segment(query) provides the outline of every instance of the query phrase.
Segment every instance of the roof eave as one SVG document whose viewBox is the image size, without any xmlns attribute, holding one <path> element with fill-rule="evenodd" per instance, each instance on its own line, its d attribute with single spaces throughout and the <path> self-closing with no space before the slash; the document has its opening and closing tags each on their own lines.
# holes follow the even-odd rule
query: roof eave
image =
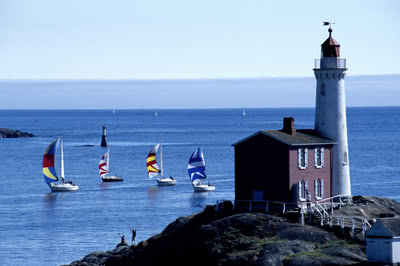
<svg viewBox="0 0 400 266">
<path fill-rule="evenodd" d="M 284 141 L 281 139 L 270 134 L 268 134 L 268 132 L 263 131 L 261 132 L 268 136 L 278 141 L 290 146 L 297 146 L 314 145 L 330 145 L 337 144 L 337 142 L 322 143 L 318 142 L 312 143 L 291 143 Z"/>
<path fill-rule="evenodd" d="M 242 143 L 243 142 L 244 142 L 253 137 L 261 133 L 263 133 L 263 131 L 261 130 L 259 131 L 258 131 L 251 135 L 245 138 L 240 140 L 237 142 L 233 144 L 231 144 L 231 146 L 235 146 Z"/>
</svg>

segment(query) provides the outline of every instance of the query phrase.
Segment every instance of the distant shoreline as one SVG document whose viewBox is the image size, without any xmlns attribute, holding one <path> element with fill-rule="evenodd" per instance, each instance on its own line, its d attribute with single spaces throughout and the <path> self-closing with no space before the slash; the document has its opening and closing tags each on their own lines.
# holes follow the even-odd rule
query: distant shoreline
<svg viewBox="0 0 400 266">
<path fill-rule="evenodd" d="M 20 130 L 13 130 L 5 128 L 0 128 L 0 138 L 20 138 L 31 137 L 35 137 L 35 135 L 31 133 L 19 131 Z"/>
</svg>

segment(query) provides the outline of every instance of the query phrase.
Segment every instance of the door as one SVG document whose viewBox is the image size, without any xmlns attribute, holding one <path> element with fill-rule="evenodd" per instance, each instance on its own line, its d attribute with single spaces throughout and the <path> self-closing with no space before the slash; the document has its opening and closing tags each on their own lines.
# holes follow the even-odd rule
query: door
<svg viewBox="0 0 400 266">
<path fill-rule="evenodd" d="M 264 201 L 264 190 L 254 190 L 253 193 L 253 201 Z"/>
</svg>

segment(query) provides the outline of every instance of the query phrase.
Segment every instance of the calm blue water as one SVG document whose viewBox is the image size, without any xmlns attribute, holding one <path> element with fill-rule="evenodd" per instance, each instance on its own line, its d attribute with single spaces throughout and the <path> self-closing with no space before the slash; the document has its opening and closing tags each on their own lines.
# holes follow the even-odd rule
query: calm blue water
<svg viewBox="0 0 400 266">
<path fill-rule="evenodd" d="M 40 136 L 35 138 L 11 139 L 0 139 L 0 265 L 57 265 L 74 261 L 92 251 L 112 249 L 120 240 L 119 234 L 130 236 L 129 225 L 137 229 L 139 242 L 158 232 L 178 217 L 198 212 L 207 204 L 213 204 L 219 199 L 234 199 L 234 154 L 231 144 L 261 129 L 281 129 L 283 116 L 295 116 L 297 128 L 313 128 L 314 109 L 247 109 L 245 118 L 240 109 L 198 110 L 121 110 L 115 114 L 108 110 L 74 111 L 0 111 L 0 127 L 15 129 L 31 132 Z M 352 185 L 353 194 L 373 195 L 400 199 L 400 163 L 398 153 L 400 149 L 400 107 L 385 108 L 348 108 L 349 143 Z M 81 188 L 77 193 L 50 193 L 41 173 L 42 155 L 48 144 L 57 136 L 64 136 L 65 168 L 66 176 L 79 184 Z M 210 181 L 218 186 L 215 192 L 197 194 L 193 193 L 186 172 L 186 167 L 189 156 L 199 146 L 203 147 Z M 179 183 L 174 187 L 157 187 L 154 180 L 147 179 L 145 164 L 146 156 L 151 147 L 162 139 L 164 144 L 165 174 L 175 176 Z M 108 125 L 108 140 L 111 152 L 110 159 L 111 172 L 123 176 L 126 180 L 121 183 L 102 185 L 96 167 L 105 150 L 99 146 L 103 123 Z M 154 117 L 154 111 L 158 111 L 158 117 Z M 82 147 L 89 144 L 97 147 Z"/>
</svg>

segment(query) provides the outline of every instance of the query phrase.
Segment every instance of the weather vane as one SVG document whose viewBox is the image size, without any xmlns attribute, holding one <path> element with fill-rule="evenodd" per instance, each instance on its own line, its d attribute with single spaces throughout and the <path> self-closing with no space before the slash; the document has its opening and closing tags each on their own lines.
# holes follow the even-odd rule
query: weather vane
<svg viewBox="0 0 400 266">
<path fill-rule="evenodd" d="M 330 26 L 336 23 L 334 22 L 323 22 L 323 26 L 329 26 L 330 29 L 332 27 Z"/>
</svg>

